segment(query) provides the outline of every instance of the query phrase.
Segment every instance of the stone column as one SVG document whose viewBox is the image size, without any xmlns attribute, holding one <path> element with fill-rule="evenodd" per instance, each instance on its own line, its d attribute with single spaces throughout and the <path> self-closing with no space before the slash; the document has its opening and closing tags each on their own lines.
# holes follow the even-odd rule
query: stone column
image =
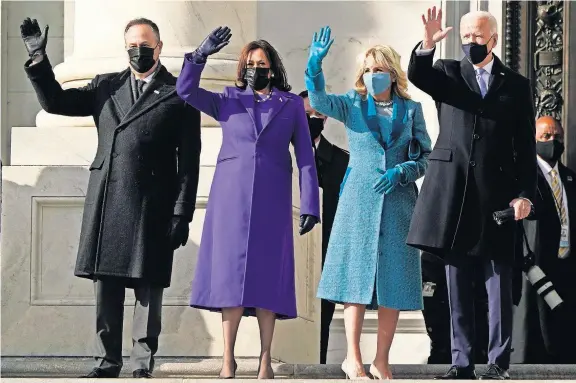
<svg viewBox="0 0 576 383">
<path fill-rule="evenodd" d="M 31 355 L 40 356 L 92 356 L 95 320 L 92 282 L 73 276 L 84 199 L 89 173 L 87 168 L 96 151 L 96 132 L 91 118 L 69 118 L 39 112 L 36 127 L 16 127 L 12 129 L 11 165 L 3 168 L 2 273 L 2 357 Z M 123 31 L 128 21 L 137 17 L 147 17 L 158 24 L 164 46 L 160 60 L 175 76 L 180 72 L 184 53 L 193 50 L 214 27 L 224 24 L 231 27 L 234 35 L 230 44 L 222 53 L 210 59 L 203 74 L 202 86 L 220 91 L 233 81 L 239 50 L 247 41 L 255 38 L 256 22 L 256 2 L 197 2 L 137 0 L 78 1 L 65 7 L 66 28 L 73 31 L 73 37 L 66 43 L 73 47 L 64 62 L 55 66 L 56 78 L 66 88 L 82 86 L 98 74 L 121 71 L 127 67 L 128 61 L 124 46 Z M 203 224 L 205 209 L 217 154 L 221 143 L 221 131 L 215 121 L 203 116 L 201 169 L 196 212 L 192 223 L 188 245 L 176 251 L 172 285 L 165 293 L 163 316 L 164 323 L 160 354 L 199 356 L 221 355 L 221 330 L 218 315 L 188 308 L 191 281 Z M 259 349 L 253 341 L 259 335 L 253 322 L 245 327 L 237 348 L 239 355 L 257 355 Z M 129 292 L 126 303 L 125 352 L 130 352 L 130 327 L 132 296 Z"/>
<path fill-rule="evenodd" d="M 179 74 L 184 54 L 194 49 L 210 31 L 221 23 L 225 23 L 238 32 L 223 52 L 212 57 L 208 70 L 204 77 L 211 80 L 217 80 L 219 88 L 225 82 L 233 79 L 236 66 L 236 58 L 242 46 L 255 35 L 255 23 L 249 22 L 250 17 L 255 18 L 255 12 L 250 13 L 250 8 L 255 8 L 255 3 L 249 2 L 231 3 L 227 2 L 166 1 L 144 0 L 99 0 L 98 2 L 86 1 L 75 1 L 74 6 L 65 8 L 67 26 L 71 25 L 74 31 L 73 42 L 73 53 L 54 69 L 57 78 L 64 88 L 78 87 L 86 84 L 97 74 L 121 71 L 127 67 L 128 59 L 124 43 L 123 32 L 126 25 L 130 20 L 139 17 L 147 17 L 159 26 L 163 48 L 160 61 L 175 75 Z M 69 118 L 51 115 L 41 111 L 37 118 L 37 127 L 93 126 L 92 118 Z"/>
</svg>

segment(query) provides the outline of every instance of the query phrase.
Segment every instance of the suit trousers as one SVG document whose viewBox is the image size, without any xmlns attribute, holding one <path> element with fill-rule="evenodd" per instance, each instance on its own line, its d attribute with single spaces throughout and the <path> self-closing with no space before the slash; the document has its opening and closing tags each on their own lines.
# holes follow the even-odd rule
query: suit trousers
<svg viewBox="0 0 576 383">
<path fill-rule="evenodd" d="M 509 369 L 510 360 L 513 313 L 512 286 L 513 266 L 505 262 L 501 262 L 480 257 L 472 257 L 465 254 L 458 256 L 454 255 L 446 259 L 446 272 L 450 313 L 452 360 L 453 365 L 463 367 L 474 367 L 475 353 L 474 347 L 476 334 L 475 330 L 474 287 L 474 270 L 481 268 L 484 272 L 484 278 L 488 299 L 488 363 L 495 364 L 504 369 Z"/>
<path fill-rule="evenodd" d="M 96 367 L 105 370 L 119 376 L 123 363 L 122 354 L 122 344 L 125 294 L 126 288 L 122 280 L 110 278 L 94 282 L 96 299 Z M 161 330 L 161 320 L 163 287 L 138 286 L 134 288 L 135 300 L 132 330 L 132 349 L 130 359 L 132 370 L 144 369 L 152 371 L 154 366 L 154 356 L 158 349 L 158 340 Z"/>
</svg>

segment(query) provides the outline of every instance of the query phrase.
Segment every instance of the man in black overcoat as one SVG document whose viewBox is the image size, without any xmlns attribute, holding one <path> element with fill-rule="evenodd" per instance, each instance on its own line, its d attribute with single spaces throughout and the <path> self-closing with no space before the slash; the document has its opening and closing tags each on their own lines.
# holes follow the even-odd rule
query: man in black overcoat
<svg viewBox="0 0 576 383">
<path fill-rule="evenodd" d="M 21 34 L 30 57 L 24 67 L 43 109 L 49 113 L 71 116 L 93 116 L 98 134 L 97 154 L 89 168 L 90 176 L 85 201 L 75 275 L 94 280 L 96 300 L 96 367 L 85 377 L 96 378 L 118 378 L 122 365 L 122 336 L 125 287 L 133 288 L 136 299 L 133 322 L 131 362 L 134 377 L 151 378 L 160 331 L 163 289 L 170 285 L 174 250 L 187 242 L 189 225 L 194 213 L 199 174 L 199 162 L 201 145 L 199 112 L 186 104 L 177 96 L 175 88 L 176 80 L 159 61 L 162 44 L 157 25 L 148 19 L 135 19 L 128 24 L 124 32 L 129 67 L 121 72 L 98 75 L 85 87 L 64 90 L 56 80 L 45 50 L 48 34 L 48 26 L 42 34 L 37 21 L 28 19 L 21 25 Z"/>
<path fill-rule="evenodd" d="M 313 145 L 314 149 L 319 185 L 323 189 L 322 198 L 322 267 L 325 261 L 328 245 L 340 195 L 340 187 L 349 162 L 349 153 L 327 140 L 322 134 L 327 117 L 311 108 L 308 97 L 308 91 L 303 91 L 298 95 L 303 98 Z M 330 326 L 335 310 L 335 303 L 322 299 L 321 304 L 321 331 L 320 354 L 320 363 L 325 365 L 326 361 L 329 339 Z"/>
<path fill-rule="evenodd" d="M 576 364 L 576 286 L 574 282 L 576 275 L 576 257 L 574 244 L 576 240 L 576 173 L 562 164 L 560 159 L 564 149 L 564 132 L 560 123 L 549 115 L 538 119 L 536 123 L 536 144 L 538 165 L 538 189 L 534 200 L 535 214 L 524 221 L 524 225 L 530 249 L 535 253 L 535 261 L 553 284 L 557 292 L 564 301 L 564 305 L 552 311 L 529 281 L 524 278 L 522 296 L 514 315 L 514 325 L 512 363 L 539 364 Z"/>
<path fill-rule="evenodd" d="M 487 12 L 472 12 L 462 17 L 460 27 L 462 47 L 466 57 L 462 61 L 440 60 L 433 64 L 434 45 L 443 39 L 451 28 L 442 29 L 441 11 L 436 14 L 436 7 L 428 10 L 428 17 L 422 16 L 425 29 L 424 40 L 415 47 L 409 64 L 408 77 L 413 84 L 431 96 L 437 104 L 440 131 L 434 149 L 429 156 L 429 167 L 414 212 L 407 240 L 408 245 L 445 257 L 451 320 L 452 368 L 441 379 L 475 378 L 474 347 L 473 270 L 483 268 L 488 299 L 489 321 L 488 370 L 482 374 L 481 379 L 509 379 L 508 371 L 510 360 L 513 306 L 512 284 L 516 239 L 516 222 L 498 226 L 492 218 L 492 213 L 513 206 L 516 220 L 529 216 L 536 189 L 536 167 L 534 133 L 534 109 L 531 88 L 527 79 L 506 67 L 492 52 L 498 41 L 496 18 Z"/>
</svg>

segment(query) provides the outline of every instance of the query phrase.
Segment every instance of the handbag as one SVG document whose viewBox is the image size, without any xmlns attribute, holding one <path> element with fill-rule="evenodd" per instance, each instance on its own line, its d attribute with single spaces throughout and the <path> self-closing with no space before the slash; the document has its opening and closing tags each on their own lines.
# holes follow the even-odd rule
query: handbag
<svg viewBox="0 0 576 383">
<path fill-rule="evenodd" d="M 408 159 L 411 161 L 416 161 L 420 158 L 421 154 L 421 149 L 420 142 L 414 137 L 413 132 L 413 124 L 411 127 L 411 136 L 408 147 Z"/>
</svg>

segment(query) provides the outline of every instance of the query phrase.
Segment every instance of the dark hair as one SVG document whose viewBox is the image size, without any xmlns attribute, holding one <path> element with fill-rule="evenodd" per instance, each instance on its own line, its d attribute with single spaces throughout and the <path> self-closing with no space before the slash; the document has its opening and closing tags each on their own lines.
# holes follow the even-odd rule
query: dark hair
<svg viewBox="0 0 576 383">
<path fill-rule="evenodd" d="M 125 28 L 124 33 L 125 35 L 131 27 L 137 25 L 146 25 L 150 26 L 155 34 L 156 37 L 158 42 L 160 42 L 160 33 L 157 24 L 150 20 L 146 18 L 137 18 L 128 22 L 128 23 Z"/>
<path fill-rule="evenodd" d="M 266 40 L 258 40 L 248 43 L 242 50 L 238 61 L 237 72 L 237 78 L 234 84 L 241 89 L 246 89 L 247 85 L 247 81 L 245 79 L 247 58 L 250 52 L 257 49 L 262 49 L 264 52 L 270 63 L 270 69 L 273 75 L 271 79 L 270 85 L 282 91 L 289 91 L 293 88 L 287 83 L 287 75 L 279 54 Z"/>
<path fill-rule="evenodd" d="M 303 90 L 305 91 L 300 92 L 298 95 L 302 98 L 304 99 L 309 97 L 308 92 L 308 90 Z"/>
</svg>

